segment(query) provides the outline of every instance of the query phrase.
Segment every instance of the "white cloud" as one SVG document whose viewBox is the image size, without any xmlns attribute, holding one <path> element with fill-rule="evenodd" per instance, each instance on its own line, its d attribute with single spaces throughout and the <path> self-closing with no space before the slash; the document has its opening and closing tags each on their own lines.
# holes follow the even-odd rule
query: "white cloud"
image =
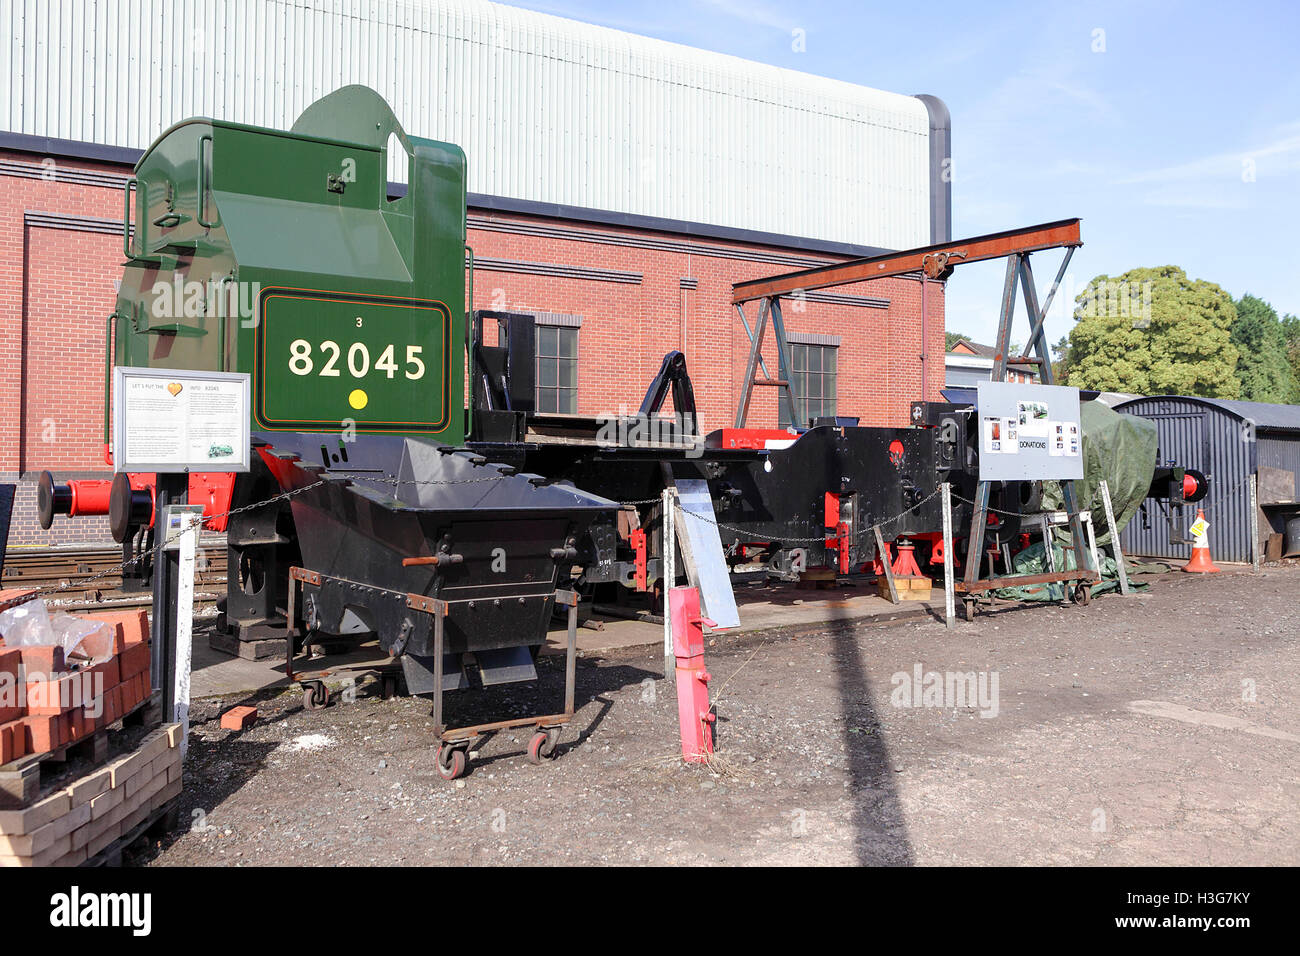
<svg viewBox="0 0 1300 956">
<path fill-rule="evenodd" d="M 1257 148 L 1217 153 L 1181 163 L 1141 172 L 1116 180 L 1116 184 L 1166 183 L 1214 180 L 1221 181 L 1227 176 L 1240 182 L 1245 160 L 1254 160 L 1257 175 L 1272 172 L 1300 169 L 1300 132 L 1294 131 L 1300 128 L 1300 123 L 1289 123 L 1279 128 L 1277 137 L 1271 142 Z"/>
<path fill-rule="evenodd" d="M 799 25 L 784 15 L 762 4 L 737 0 L 704 0 L 705 4 L 724 14 L 757 26 L 766 27 L 788 33 Z"/>
</svg>

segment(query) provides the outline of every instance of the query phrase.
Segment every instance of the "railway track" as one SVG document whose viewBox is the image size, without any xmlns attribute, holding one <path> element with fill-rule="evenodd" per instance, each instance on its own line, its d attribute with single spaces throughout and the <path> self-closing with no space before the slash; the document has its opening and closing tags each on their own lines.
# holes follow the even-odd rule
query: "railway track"
<svg viewBox="0 0 1300 956">
<path fill-rule="evenodd" d="M 152 598 L 148 591 L 123 590 L 121 573 L 110 573 L 123 561 L 119 547 L 67 547 L 10 549 L 6 551 L 0 588 L 59 588 L 58 593 L 46 595 L 47 607 L 70 610 L 92 606 L 130 607 L 151 606 Z M 201 544 L 196 556 L 195 611 L 202 616 L 215 613 L 217 599 L 224 593 L 227 551 L 223 542 Z"/>
</svg>

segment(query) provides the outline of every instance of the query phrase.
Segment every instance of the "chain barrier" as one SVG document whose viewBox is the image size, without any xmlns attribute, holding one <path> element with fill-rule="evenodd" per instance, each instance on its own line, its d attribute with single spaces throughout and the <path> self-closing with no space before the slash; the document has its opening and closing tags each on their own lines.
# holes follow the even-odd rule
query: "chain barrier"
<svg viewBox="0 0 1300 956">
<path fill-rule="evenodd" d="M 202 525 L 268 506 L 322 486 L 335 479 L 376 482 L 397 487 L 405 484 L 444 486 L 500 481 L 515 475 L 498 474 L 464 479 L 404 479 L 386 475 L 349 472 L 330 472 L 327 476 L 306 485 L 277 494 L 266 499 L 203 517 Z M 96 582 L 122 573 L 148 559 L 154 553 L 152 548 L 119 563 L 108 567 L 76 581 L 33 589 L 27 600 L 64 592 L 85 590 Z M 660 497 L 619 502 L 620 506 L 660 503 Z M 186 529 L 166 538 L 161 545 L 165 548 L 190 530 Z"/>
<path fill-rule="evenodd" d="M 202 518 L 204 524 L 268 506 L 321 486 L 333 479 L 374 482 L 398 487 L 402 485 L 445 486 L 499 481 L 516 476 L 497 474 L 480 477 L 456 479 L 404 479 L 386 475 L 345 472 L 332 472 L 326 477 L 309 484 L 272 496 L 266 499 Z M 121 573 L 146 559 L 151 552 L 142 553 L 74 582 L 36 589 L 31 597 L 84 589 L 97 581 Z M 885 529 L 913 513 L 942 493 L 939 488 L 924 498 L 895 515 L 875 523 L 866 529 L 867 533 Z M 733 534 L 749 536 L 750 530 L 685 510 L 676 499 L 674 507 L 693 518 Z M 794 545 L 824 543 L 828 537 L 824 534 L 816 536 L 780 537 L 781 543 Z M 662 503 L 662 496 L 626 500 L 615 502 L 621 507 L 645 506 Z M 1007 517 L 1024 518 L 1022 513 L 1005 510 L 989 505 L 986 510 Z M 1220 502 L 1229 498 L 1249 480 L 1248 475 L 1231 488 L 1220 498 Z M 953 491 L 950 497 L 973 507 L 977 503 Z M 1097 488 L 1086 510 L 1091 510 L 1097 503 L 1100 494 Z M 164 548 L 187 532 L 183 531 L 163 541 Z M 1201 509 L 1208 514 L 1213 511 L 1214 505 L 1203 505 Z"/>
<path fill-rule="evenodd" d="M 1250 481 L 1251 475 L 1246 475 L 1234 485 L 1220 495 L 1216 496 L 1217 500 L 1213 504 L 1197 502 L 1193 504 L 1208 516 L 1219 505 L 1231 501 L 1234 495 Z M 1103 504 L 1100 491 L 1100 486 L 1094 488 L 1090 501 L 1079 510 L 1086 511 L 1092 511 Z M 1019 518 L 1027 517 L 1024 513 L 1003 510 L 987 505 L 987 510 L 1003 516 Z M 976 502 L 953 491 L 952 498 L 974 507 Z"/>
<path fill-rule="evenodd" d="M 877 529 L 883 530 L 888 526 L 911 514 L 928 502 L 941 494 L 940 488 L 898 514 L 867 527 L 865 532 L 870 533 Z M 748 535 L 753 534 L 749 530 L 712 519 L 696 513 L 687 511 L 678 503 L 677 508 L 686 514 L 698 520 L 735 534 Z M 782 544 L 823 543 L 827 540 L 827 534 L 813 537 L 793 537 L 781 536 L 779 539 Z"/>
<path fill-rule="evenodd" d="M 354 481 L 372 481 L 390 485 L 397 487 L 402 485 L 441 486 L 478 483 L 500 481 L 515 475 L 508 475 L 498 474 L 475 478 L 457 479 L 402 479 L 389 476 L 361 473 L 330 472 L 327 479 L 342 478 Z"/>
<path fill-rule="evenodd" d="M 203 516 L 200 526 L 275 504 L 326 484 L 336 478 L 373 480 L 395 485 L 407 483 L 444 485 L 463 484 L 500 480 L 509 476 L 497 475 L 480 478 L 437 480 L 400 479 L 379 475 L 334 472 L 314 482 L 278 494 L 265 499 L 215 514 Z M 50 594 L 85 590 L 95 582 L 121 573 L 149 558 L 153 552 L 152 548 L 84 578 L 64 584 L 35 588 L 27 601 Z M 185 528 L 161 542 L 164 549 L 190 530 Z"/>
<path fill-rule="evenodd" d="M 59 593 L 71 590 L 85 590 L 87 585 L 109 576 L 120 573 L 144 560 L 154 552 L 152 548 L 135 556 L 87 577 L 66 584 L 35 589 L 27 601 L 48 593 Z M 315 482 L 271 497 L 265 500 L 234 508 L 221 513 L 203 517 L 200 526 L 222 518 L 226 518 L 284 500 L 325 484 L 327 479 L 322 479 Z M 164 549 L 191 530 L 187 528 L 164 540 L 161 545 Z"/>
<path fill-rule="evenodd" d="M 1035 515 L 1029 513 L 999 509 L 991 505 L 986 505 L 986 511 L 1010 518 L 1021 518 L 1034 517 Z M 977 502 L 952 491 L 951 496 L 953 500 L 962 502 L 973 507 L 977 506 Z M 1097 502 L 1097 497 L 1095 492 L 1094 497 L 1085 508 L 1081 508 L 1080 511 L 1091 511 Z"/>
</svg>

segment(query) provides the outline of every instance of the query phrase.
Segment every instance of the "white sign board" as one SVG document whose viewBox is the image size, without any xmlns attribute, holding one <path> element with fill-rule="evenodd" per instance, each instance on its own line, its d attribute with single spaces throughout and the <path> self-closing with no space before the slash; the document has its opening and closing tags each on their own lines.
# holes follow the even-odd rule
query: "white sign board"
<svg viewBox="0 0 1300 956">
<path fill-rule="evenodd" d="M 1083 479 L 1083 460 L 1079 391 L 1070 387 L 980 381 L 977 385 L 980 480 Z"/>
<path fill-rule="evenodd" d="M 249 470 L 249 420 L 250 376 L 246 373 L 235 373 L 137 368 L 118 366 L 114 368 L 113 392 L 112 443 L 114 467 L 117 472 L 245 472 Z"/>
</svg>

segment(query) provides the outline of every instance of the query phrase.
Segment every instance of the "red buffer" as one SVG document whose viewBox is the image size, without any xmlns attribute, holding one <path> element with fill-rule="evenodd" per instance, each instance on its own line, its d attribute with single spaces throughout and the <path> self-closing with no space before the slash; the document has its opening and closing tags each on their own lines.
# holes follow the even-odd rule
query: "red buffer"
<svg viewBox="0 0 1300 956">
<path fill-rule="evenodd" d="M 42 529 L 50 528 L 55 517 L 108 516 L 115 540 L 120 541 L 136 527 L 153 527 L 157 476 L 153 473 L 119 473 L 113 480 L 79 479 L 57 484 L 49 471 L 40 474 L 37 491 L 38 518 Z M 203 505 L 207 529 L 219 532 L 226 530 L 226 513 L 230 508 L 235 477 L 233 473 L 191 472 L 188 477 L 188 503 Z"/>
<path fill-rule="evenodd" d="M 714 626 L 714 622 L 701 616 L 699 593 L 695 588 L 673 587 L 669 596 L 674 654 L 676 659 L 676 679 L 682 752 L 685 762 L 704 763 L 713 752 L 715 715 L 709 702 L 708 683 L 711 677 L 705 667 L 703 625 Z"/>
</svg>

